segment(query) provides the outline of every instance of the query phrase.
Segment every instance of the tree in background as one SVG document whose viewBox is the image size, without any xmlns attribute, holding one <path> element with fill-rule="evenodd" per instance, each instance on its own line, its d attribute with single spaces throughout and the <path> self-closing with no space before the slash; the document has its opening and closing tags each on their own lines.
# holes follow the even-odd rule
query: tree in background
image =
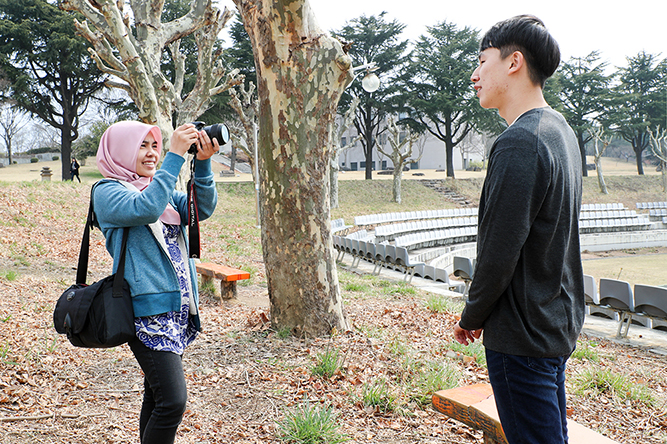
<svg viewBox="0 0 667 444">
<path fill-rule="evenodd" d="M 413 157 L 413 146 L 419 138 L 420 134 L 411 132 L 409 128 L 401 129 L 396 125 L 396 119 L 392 116 L 388 116 L 386 123 L 387 123 L 388 139 L 392 151 L 386 152 L 379 144 L 378 148 L 382 153 L 391 159 L 394 166 L 393 175 L 392 201 L 400 204 L 402 202 L 401 195 L 401 183 L 403 168 L 409 161 L 418 162 L 421 158 L 422 152 L 415 160 Z"/>
<path fill-rule="evenodd" d="M 230 98 L 229 104 L 236 114 L 238 123 L 239 130 L 234 140 L 234 145 L 239 147 L 245 154 L 248 157 L 252 172 L 254 182 L 257 184 L 255 147 L 257 143 L 258 122 L 259 106 L 257 100 L 256 88 L 254 83 L 250 82 L 246 84 L 241 84 L 229 90 Z M 231 160 L 233 166 L 235 161 L 235 153 L 233 149 Z"/>
<path fill-rule="evenodd" d="M 226 49 L 224 55 L 227 63 L 231 68 L 236 69 L 244 76 L 246 87 L 250 83 L 257 84 L 255 66 L 251 41 L 245 29 L 240 15 L 236 14 L 235 19 L 230 26 L 229 34 L 232 41 L 232 45 Z"/>
<path fill-rule="evenodd" d="M 650 136 L 650 145 L 653 153 L 659 160 L 662 179 L 662 184 L 663 192 L 667 193 L 667 129 L 661 129 L 659 125 L 655 130 L 655 134 L 649 127 L 648 131 Z"/>
<path fill-rule="evenodd" d="M 558 107 L 576 134 L 581 154 L 583 175 L 587 177 L 586 144 L 594 138 L 593 129 L 595 121 L 603 117 L 608 106 L 611 77 L 603 73 L 608 65 L 604 62 L 600 62 L 599 52 L 594 51 L 584 57 L 573 57 L 561 65 L 554 79 L 558 85 L 557 89 Z"/>
<path fill-rule="evenodd" d="M 361 100 L 358 96 L 351 101 L 349 108 L 342 117 L 341 115 L 335 125 L 335 129 L 331 147 L 330 170 L 330 204 L 331 208 L 339 208 L 338 178 L 340 154 L 353 146 L 363 137 L 359 134 L 342 145 L 343 136 L 352 124 L 356 110 L 359 105 Z"/>
<path fill-rule="evenodd" d="M 230 99 L 229 104 L 235 113 L 239 125 L 242 129 L 244 137 L 237 136 L 232 148 L 231 159 L 232 168 L 235 163 L 237 145 L 246 155 L 250 162 L 254 179 L 256 184 L 255 169 L 255 159 L 254 146 L 256 142 L 258 108 L 256 87 L 257 81 L 251 41 L 244 27 L 241 17 L 238 13 L 230 28 L 230 36 L 232 40 L 232 46 L 225 50 L 225 59 L 228 66 L 239 71 L 246 81 L 229 90 Z"/>
<path fill-rule="evenodd" d="M 601 127 L 594 127 L 589 129 L 591 134 L 594 139 L 594 159 L 600 192 L 603 194 L 608 194 L 608 192 L 603 174 L 601 158 L 613 139 L 613 135 L 606 134 L 604 129 Z"/>
<path fill-rule="evenodd" d="M 498 121 L 497 113 L 484 111 L 479 104 L 469 78 L 476 67 L 478 55 L 478 32 L 469 28 L 459 29 L 452 23 L 443 22 L 435 26 L 427 28 L 427 34 L 420 37 L 413 53 L 411 62 L 403 80 L 405 87 L 402 101 L 406 103 L 411 125 L 429 132 L 444 143 L 446 155 L 446 176 L 454 178 L 453 150 L 476 127 L 481 130 L 487 129 L 493 126 L 493 120 Z"/>
<path fill-rule="evenodd" d="M 13 164 L 13 149 L 19 135 L 28 122 L 28 117 L 26 113 L 14 103 L 9 102 L 0 105 L 0 128 L 2 132 L 0 136 L 7 152 L 9 165 Z"/>
<path fill-rule="evenodd" d="M 259 168 L 262 250 L 266 269 L 272 326 L 277 329 L 288 329 L 298 336 L 319 336 L 347 330 L 348 325 L 344 315 L 331 232 L 329 197 L 329 163 L 334 120 L 339 100 L 345 88 L 352 80 L 352 59 L 344 52 L 341 44 L 319 28 L 308 0 L 294 0 L 288 3 L 281 0 L 234 0 L 252 44 L 258 84 L 259 112 L 258 164 Z"/>
<path fill-rule="evenodd" d="M 667 59 L 658 62 L 656 55 L 640 52 L 637 56 L 627 58 L 628 66 L 619 69 L 619 77 L 620 83 L 613 89 L 612 108 L 605 121 L 619 136 L 631 144 L 636 156 L 638 174 L 643 175 L 643 151 L 650 146 L 650 136 L 649 129 L 655 131 L 659 125 L 664 124 L 667 120 L 667 98 L 665 92 L 665 85 L 667 81 Z"/>
<path fill-rule="evenodd" d="M 44 0 L 0 0 L 0 67 L 10 84 L 11 98 L 18 107 L 39 118 L 60 132 L 62 180 L 69 179 L 69 169 L 71 158 L 71 143 L 79 137 L 79 120 L 91 101 L 104 87 L 105 78 L 90 60 L 84 40 L 76 37 L 73 17 Z"/>
<path fill-rule="evenodd" d="M 73 153 L 82 166 L 85 165 L 85 158 L 95 156 L 98 150 L 100 140 L 103 134 L 113 122 L 108 122 L 103 120 L 99 120 L 90 125 L 88 133 L 83 137 L 82 137 L 73 144 Z"/>
<path fill-rule="evenodd" d="M 344 42 L 349 48 L 349 53 L 356 67 L 373 61 L 377 67 L 376 73 L 381 80 L 380 89 L 371 93 L 364 91 L 360 82 L 353 82 L 347 89 L 340 102 L 341 110 L 347 110 L 353 98 L 360 98 L 361 102 L 357 109 L 354 124 L 358 134 L 362 136 L 361 140 L 365 158 L 365 179 L 372 180 L 373 152 L 377 138 L 383 130 L 381 124 L 392 109 L 392 103 L 389 99 L 400 91 L 397 81 L 403 67 L 408 61 L 407 51 L 408 41 L 399 39 L 406 26 L 397 21 L 387 22 L 384 12 L 376 16 L 362 16 L 349 21 L 341 30 L 331 32 L 333 36 Z"/>
<path fill-rule="evenodd" d="M 99 69 L 114 77 L 106 85 L 125 90 L 138 108 L 138 118 L 146 123 L 157 125 L 161 130 L 165 145 L 168 149 L 173 127 L 195 120 L 209 108 L 211 97 L 242 81 L 235 71 L 225 75 L 226 70 L 221 59 L 222 50 L 217 37 L 232 15 L 227 9 L 223 12 L 212 6 L 210 0 L 193 0 L 184 15 L 179 15 L 178 4 L 170 12 L 174 18 L 162 23 L 164 0 L 136 1 L 129 2 L 132 14 L 126 13 L 124 3 L 111 0 L 62 0 L 61 7 L 66 10 L 79 12 L 87 18 L 85 22 L 75 21 L 77 30 L 93 47 L 90 52 Z M 197 51 L 184 45 L 185 51 L 181 50 L 182 38 L 193 34 Z M 185 90 L 185 78 L 188 73 L 194 73 L 194 82 L 191 89 Z M 188 54 L 196 53 L 196 65 L 186 68 Z M 178 187 L 185 187 L 184 175 Z M 165 62 L 164 57 L 170 57 L 171 61 Z"/>
</svg>

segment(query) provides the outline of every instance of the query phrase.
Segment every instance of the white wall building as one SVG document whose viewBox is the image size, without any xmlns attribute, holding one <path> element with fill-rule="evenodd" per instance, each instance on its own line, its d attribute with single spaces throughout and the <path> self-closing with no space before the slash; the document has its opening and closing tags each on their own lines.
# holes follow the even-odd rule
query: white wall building
<svg viewBox="0 0 667 444">
<path fill-rule="evenodd" d="M 446 170 L 446 152 L 444 143 L 429 133 L 425 133 L 413 146 L 413 154 L 412 159 L 418 159 L 422 152 L 420 161 L 410 163 L 410 169 L 425 169 Z M 470 135 L 453 149 L 453 161 L 455 170 L 465 170 L 470 162 L 481 162 L 485 157 L 491 142 L 478 134 Z M 342 170 L 361 171 L 365 170 L 366 165 L 363 146 L 361 141 L 357 141 L 353 146 L 341 152 L 339 160 L 339 166 Z M 376 171 L 392 169 L 394 165 L 391 159 L 379 152 L 376 146 L 373 151 L 373 164 L 372 169 Z M 357 132 L 352 125 L 344 134 L 341 140 L 341 146 L 345 146 L 348 141 L 356 138 Z M 387 132 L 380 134 L 378 143 L 382 144 L 384 151 L 390 154 L 391 146 L 387 139 Z"/>
</svg>

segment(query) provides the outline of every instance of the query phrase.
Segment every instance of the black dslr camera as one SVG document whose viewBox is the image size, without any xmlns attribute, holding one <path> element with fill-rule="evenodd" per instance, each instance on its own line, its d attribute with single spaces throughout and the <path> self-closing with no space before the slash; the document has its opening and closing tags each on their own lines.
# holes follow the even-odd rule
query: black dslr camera
<svg viewBox="0 0 667 444">
<path fill-rule="evenodd" d="M 221 146 L 227 143 L 230 138 L 230 134 L 229 130 L 225 124 L 221 123 L 205 126 L 205 123 L 200 121 L 192 122 L 198 131 L 204 130 L 212 141 L 214 138 L 217 139 L 219 145 Z M 197 154 L 197 144 L 192 144 L 188 151 L 188 153 L 195 155 Z"/>
</svg>

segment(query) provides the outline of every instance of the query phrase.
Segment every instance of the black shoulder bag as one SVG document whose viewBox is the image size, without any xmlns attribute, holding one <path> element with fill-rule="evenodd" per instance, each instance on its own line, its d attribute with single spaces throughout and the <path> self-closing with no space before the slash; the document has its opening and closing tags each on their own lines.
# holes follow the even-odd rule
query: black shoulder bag
<svg viewBox="0 0 667 444">
<path fill-rule="evenodd" d="M 108 348 L 122 345 L 135 337 L 134 315 L 129 285 L 124 278 L 126 247 L 129 228 L 124 228 L 119 264 L 116 273 L 90 285 L 86 284 L 88 264 L 90 230 L 93 225 L 94 213 L 92 188 L 88 216 L 82 240 L 77 271 L 76 283 L 63 292 L 57 302 L 53 315 L 55 328 L 58 333 L 66 335 L 71 344 L 78 347 L 95 348 Z"/>
</svg>

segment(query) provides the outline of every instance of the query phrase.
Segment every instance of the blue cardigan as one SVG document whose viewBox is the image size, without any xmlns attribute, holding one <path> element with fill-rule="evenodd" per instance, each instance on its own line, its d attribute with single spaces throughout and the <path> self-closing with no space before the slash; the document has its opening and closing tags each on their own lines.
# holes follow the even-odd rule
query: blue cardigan
<svg viewBox="0 0 667 444">
<path fill-rule="evenodd" d="M 114 259 L 113 272 L 117 269 L 124 227 L 130 227 L 126 257 L 125 276 L 131 290 L 135 317 L 142 317 L 161 314 L 171 311 L 179 312 L 181 308 L 181 295 L 176 273 L 169 257 L 153 234 L 148 225 L 157 221 L 168 204 L 173 205 L 179 212 L 181 219 L 181 228 L 186 234 L 187 218 L 187 194 L 174 190 L 178 176 L 185 159 L 179 155 L 169 152 L 148 187 L 141 192 L 131 191 L 118 181 L 106 180 L 100 181 L 94 188 L 94 206 L 97 222 L 106 239 L 106 248 Z M 197 192 L 199 219 L 203 220 L 211 216 L 217 204 L 217 194 L 210 160 L 195 162 L 195 184 Z M 197 277 L 194 262 L 191 258 L 189 264 L 194 300 L 198 305 Z M 199 330 L 199 321 L 197 317 L 195 324 Z M 185 238 L 187 248 L 187 235 Z"/>
</svg>

